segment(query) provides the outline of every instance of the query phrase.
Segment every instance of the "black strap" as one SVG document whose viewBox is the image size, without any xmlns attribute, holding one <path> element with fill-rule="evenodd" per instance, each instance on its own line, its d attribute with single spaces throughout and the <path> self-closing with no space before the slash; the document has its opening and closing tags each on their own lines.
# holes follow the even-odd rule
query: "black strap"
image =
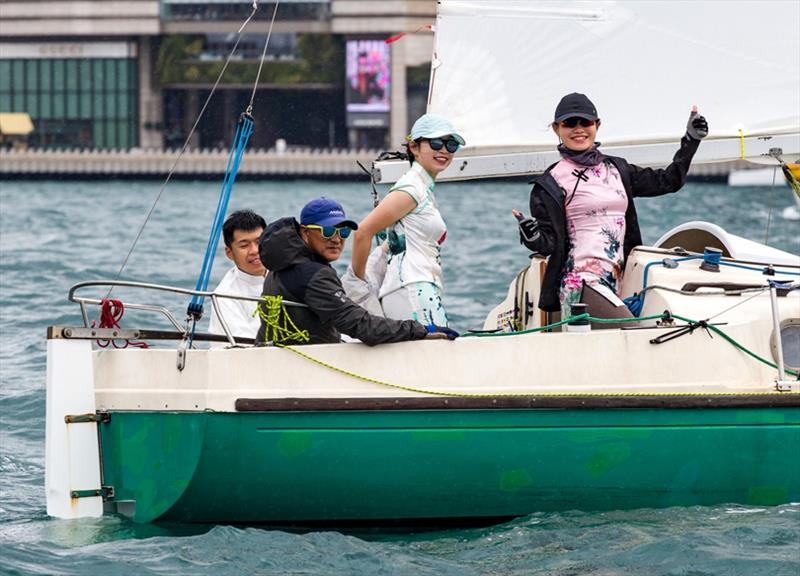
<svg viewBox="0 0 800 576">
<path fill-rule="evenodd" d="M 569 205 L 573 199 L 577 190 L 578 185 L 582 181 L 588 181 L 589 179 L 585 173 L 588 169 L 588 166 L 582 170 L 578 171 L 576 168 L 572 173 L 573 176 L 576 176 L 576 180 L 575 185 L 570 196 L 565 202 L 565 207 Z"/>
</svg>

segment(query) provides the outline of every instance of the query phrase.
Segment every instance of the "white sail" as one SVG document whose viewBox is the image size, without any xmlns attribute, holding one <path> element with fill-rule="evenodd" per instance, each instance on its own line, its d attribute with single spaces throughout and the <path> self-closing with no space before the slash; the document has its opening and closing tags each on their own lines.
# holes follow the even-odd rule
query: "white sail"
<svg viewBox="0 0 800 576">
<path fill-rule="evenodd" d="M 771 148 L 780 148 L 787 160 L 794 160 L 800 152 L 800 1 L 631 1 L 583 2 L 504 0 L 441 0 L 437 19 L 428 111 L 448 116 L 469 144 L 441 179 L 538 172 L 557 159 L 553 149 L 557 141 L 549 126 L 558 100 L 569 92 L 584 92 L 595 102 L 603 124 L 597 137 L 606 152 L 624 155 L 640 165 L 668 164 L 685 129 L 691 106 L 696 104 L 709 121 L 711 133 L 696 156 L 695 163 L 765 158 Z M 394 170 L 383 169 L 383 181 L 390 180 Z"/>
</svg>

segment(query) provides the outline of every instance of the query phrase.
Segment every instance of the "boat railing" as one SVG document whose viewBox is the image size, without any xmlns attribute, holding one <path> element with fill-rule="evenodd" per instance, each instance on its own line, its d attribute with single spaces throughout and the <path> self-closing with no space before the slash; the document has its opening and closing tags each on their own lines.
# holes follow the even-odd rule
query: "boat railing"
<svg viewBox="0 0 800 576">
<path fill-rule="evenodd" d="M 227 299 L 259 303 L 262 299 L 241 295 L 189 289 L 152 283 L 124 280 L 93 280 L 80 282 L 72 286 L 68 293 L 68 300 L 79 305 L 85 328 L 91 328 L 88 309 L 90 305 L 101 306 L 108 298 L 113 288 L 118 287 L 164 292 L 187 296 L 196 296 L 209 298 L 213 304 L 212 308 L 223 329 L 227 341 L 232 347 L 242 343 L 252 344 L 255 338 L 235 338 L 218 306 L 219 299 Z M 181 324 L 169 308 L 162 305 L 132 302 L 120 300 L 125 308 L 161 314 L 174 326 L 177 332 L 173 337 L 184 339 L 189 333 L 188 323 Z M 76 294 L 81 290 L 98 287 L 109 288 L 106 298 L 86 297 Z M 193 339 L 201 341 L 220 341 L 222 335 L 194 333 Z M 281 302 L 287 306 L 306 307 L 305 304 L 285 300 Z"/>
</svg>

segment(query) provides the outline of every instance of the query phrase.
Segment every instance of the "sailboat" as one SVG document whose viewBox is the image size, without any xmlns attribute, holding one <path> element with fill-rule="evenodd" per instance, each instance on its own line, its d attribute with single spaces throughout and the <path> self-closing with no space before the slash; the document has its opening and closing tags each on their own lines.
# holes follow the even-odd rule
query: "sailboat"
<svg viewBox="0 0 800 576">
<path fill-rule="evenodd" d="M 691 222 L 666 232 L 653 246 L 635 248 L 627 263 L 621 293 L 641 300 L 637 326 L 585 331 L 581 315 L 568 324 L 542 316 L 536 307 L 543 260 L 509 274 L 508 298 L 488 312 L 484 328 L 456 340 L 407 342 L 369 348 L 358 343 L 287 347 L 188 348 L 179 322 L 158 301 L 125 304 L 167 316 L 174 330 L 91 327 L 87 310 L 101 302 L 86 291 L 122 285 L 156 297 L 164 291 L 220 298 L 227 295 L 127 281 L 90 281 L 74 286 L 68 297 L 81 309 L 84 325 L 49 327 L 47 344 L 46 489 L 48 515 L 64 519 L 120 513 L 140 522 L 387 523 L 510 517 L 548 510 L 595 510 L 733 503 L 771 505 L 800 500 L 800 349 L 800 257 L 731 234 L 708 222 Z M 797 4 L 691 2 L 544 2 L 443 0 L 439 3 L 428 110 L 447 113 L 470 144 L 442 177 L 456 180 L 539 173 L 557 159 L 547 125 L 559 96 L 578 89 L 591 95 L 603 114 L 603 149 L 641 165 L 665 165 L 675 151 L 690 106 L 696 102 L 712 124 L 712 135 L 702 143 L 695 161 L 713 162 L 745 157 L 773 163 L 800 155 L 799 71 L 782 59 L 799 51 L 797 34 L 774 34 L 774 15 L 797 19 Z M 161 338 L 175 345 L 155 349 L 98 349 L 95 339 L 126 341 Z M 375 162 L 373 179 L 388 183 L 405 169 L 402 163 Z"/>
</svg>

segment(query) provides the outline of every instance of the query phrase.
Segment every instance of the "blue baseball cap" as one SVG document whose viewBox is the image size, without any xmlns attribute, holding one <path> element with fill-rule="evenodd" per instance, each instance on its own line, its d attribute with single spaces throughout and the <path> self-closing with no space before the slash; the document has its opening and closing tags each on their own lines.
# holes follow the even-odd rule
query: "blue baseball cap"
<svg viewBox="0 0 800 576">
<path fill-rule="evenodd" d="M 425 114 L 417 119 L 412 128 L 407 140 L 412 141 L 422 138 L 438 138 L 450 135 L 457 142 L 461 145 L 465 145 L 465 141 L 463 137 L 456 132 L 451 122 L 442 116 L 434 114 Z"/>
<path fill-rule="evenodd" d="M 347 219 L 343 207 L 336 200 L 321 197 L 308 202 L 301 211 L 300 220 L 301 225 L 338 226 L 347 227 L 357 231 L 358 226 L 355 222 Z"/>
</svg>

